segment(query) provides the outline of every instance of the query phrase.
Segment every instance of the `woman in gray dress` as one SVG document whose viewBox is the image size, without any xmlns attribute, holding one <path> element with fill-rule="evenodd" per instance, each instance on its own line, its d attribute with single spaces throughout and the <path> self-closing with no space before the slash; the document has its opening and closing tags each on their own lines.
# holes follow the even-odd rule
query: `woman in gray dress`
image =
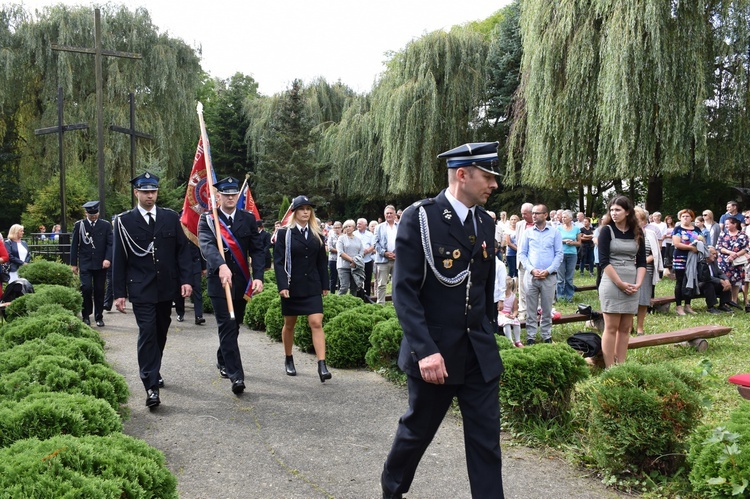
<svg viewBox="0 0 750 499">
<path fill-rule="evenodd" d="M 633 317 L 638 311 L 640 289 L 644 282 L 646 271 L 645 243 L 643 233 L 636 219 L 632 202 L 626 196 L 617 196 L 610 202 L 609 211 L 611 221 L 601 229 L 599 237 L 599 257 L 603 275 L 599 290 L 600 299 L 605 325 L 602 337 L 602 349 L 606 368 L 626 360 L 629 338 L 633 323 Z"/>
</svg>

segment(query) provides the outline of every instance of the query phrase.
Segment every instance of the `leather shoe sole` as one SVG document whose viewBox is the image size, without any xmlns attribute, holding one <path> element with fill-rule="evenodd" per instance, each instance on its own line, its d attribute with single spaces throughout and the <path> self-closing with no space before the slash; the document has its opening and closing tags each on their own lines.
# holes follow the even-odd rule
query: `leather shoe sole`
<svg viewBox="0 0 750 499">
<path fill-rule="evenodd" d="M 246 387 L 243 380 L 237 380 L 232 383 L 232 385 L 231 389 L 234 394 L 238 394 L 243 393 Z"/>
</svg>

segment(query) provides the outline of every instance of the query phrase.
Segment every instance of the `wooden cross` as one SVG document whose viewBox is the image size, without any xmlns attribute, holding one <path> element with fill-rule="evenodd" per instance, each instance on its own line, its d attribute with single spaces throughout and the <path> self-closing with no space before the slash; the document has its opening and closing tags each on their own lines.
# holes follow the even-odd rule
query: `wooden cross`
<svg viewBox="0 0 750 499">
<path fill-rule="evenodd" d="M 43 135 L 55 133 L 58 134 L 58 151 L 60 175 L 61 228 L 61 233 L 67 233 L 66 216 L 66 196 L 65 177 L 66 177 L 63 158 L 63 136 L 64 132 L 77 130 L 88 129 L 87 123 L 80 123 L 68 125 L 63 125 L 63 91 L 62 87 L 58 87 L 57 103 L 58 111 L 58 125 L 56 126 L 37 129 L 34 131 L 35 135 Z"/>
<path fill-rule="evenodd" d="M 93 49 L 89 48 L 84 48 L 64 46 L 54 44 L 50 45 L 53 50 L 79 53 L 92 54 L 95 56 L 95 65 L 97 120 L 97 151 L 98 181 L 100 208 L 100 217 L 106 218 L 105 188 L 104 177 L 104 136 L 103 113 L 103 97 L 102 56 L 108 56 L 135 59 L 143 59 L 140 54 L 106 50 L 102 49 L 100 13 L 100 8 L 95 9 L 95 46 Z"/>
<path fill-rule="evenodd" d="M 135 178 L 136 139 L 137 137 L 150 140 L 154 138 L 151 135 L 135 130 L 135 110 L 134 93 L 129 93 L 130 117 L 130 128 L 126 128 L 114 125 L 110 125 L 110 130 L 126 134 L 130 136 L 131 153 L 130 157 L 131 169 L 131 178 Z M 135 202 L 133 190 L 131 188 L 131 205 L 134 206 Z"/>
</svg>

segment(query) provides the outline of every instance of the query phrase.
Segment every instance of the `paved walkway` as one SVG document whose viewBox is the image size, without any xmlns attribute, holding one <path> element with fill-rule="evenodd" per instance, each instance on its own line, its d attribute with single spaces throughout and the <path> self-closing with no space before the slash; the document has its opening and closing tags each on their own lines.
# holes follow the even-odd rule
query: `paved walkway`
<svg viewBox="0 0 750 499">
<path fill-rule="evenodd" d="M 239 340 L 246 372 L 247 391 L 239 397 L 231 393 L 229 380 L 221 379 L 214 365 L 218 340 L 213 315 L 206 315 L 207 324 L 196 327 L 190 308 L 184 323 L 172 322 L 161 371 L 167 386 L 161 390 L 162 405 L 151 413 L 145 406 L 145 394 L 138 375 L 136 352 L 137 329 L 131 309 L 127 314 L 105 313 L 106 327 L 98 329 L 106 342 L 107 358 L 113 368 L 125 376 L 132 394 L 129 402 L 130 418 L 125 424 L 125 433 L 144 440 L 164 452 L 169 467 L 176 476 L 181 498 L 380 498 L 379 477 L 400 416 L 407 407 L 406 391 L 370 371 L 332 369 L 333 379 L 323 384 L 318 379 L 314 356 L 294 351 L 298 376 L 289 378 L 284 372 L 282 346 L 263 334 L 243 328 Z M 618 497 L 594 479 L 565 463 L 528 448 L 503 446 L 503 466 L 506 498 L 591 498 Z M 463 439 L 460 416 L 449 414 L 421 463 L 408 498 L 470 498 L 463 448 Z"/>
</svg>

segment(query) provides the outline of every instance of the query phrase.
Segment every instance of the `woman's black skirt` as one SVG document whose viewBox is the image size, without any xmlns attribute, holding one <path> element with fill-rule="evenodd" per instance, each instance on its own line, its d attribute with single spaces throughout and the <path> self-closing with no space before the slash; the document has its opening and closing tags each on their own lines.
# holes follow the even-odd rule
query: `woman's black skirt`
<svg viewBox="0 0 750 499">
<path fill-rule="evenodd" d="M 318 313 L 323 313 L 323 308 L 322 295 L 313 295 L 311 296 L 299 297 L 281 298 L 281 310 L 283 316 L 289 316 L 310 315 Z"/>
</svg>

